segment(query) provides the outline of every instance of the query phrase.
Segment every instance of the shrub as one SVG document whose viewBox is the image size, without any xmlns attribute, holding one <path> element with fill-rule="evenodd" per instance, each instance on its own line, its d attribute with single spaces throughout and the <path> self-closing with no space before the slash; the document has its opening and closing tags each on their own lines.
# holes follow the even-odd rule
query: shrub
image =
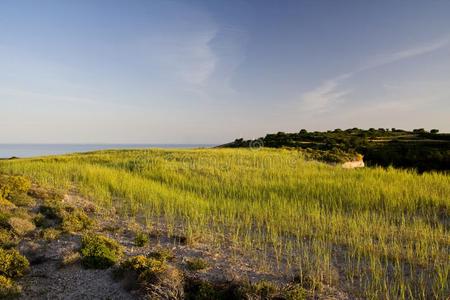
<svg viewBox="0 0 450 300">
<path fill-rule="evenodd" d="M 79 252 L 71 252 L 65 255 L 64 255 L 61 261 L 61 266 L 63 267 L 76 264 L 76 263 L 80 261 L 81 257 Z"/>
<path fill-rule="evenodd" d="M 210 300 L 221 299 L 223 298 L 222 291 L 217 289 L 209 282 L 197 279 L 189 279 L 186 283 L 185 289 L 186 293 L 186 300 Z"/>
<path fill-rule="evenodd" d="M 0 248 L 7 249 L 14 247 L 16 244 L 13 234 L 7 230 L 3 229 L 0 229 Z"/>
<path fill-rule="evenodd" d="M 22 176 L 12 176 L 0 175 L 0 198 L 8 199 L 8 200 L 15 195 L 25 193 L 29 190 L 31 186 L 31 181 L 26 178 Z"/>
<path fill-rule="evenodd" d="M 147 234 L 143 232 L 138 232 L 135 237 L 134 242 L 136 246 L 141 247 L 145 246 L 149 242 L 149 238 Z"/>
<path fill-rule="evenodd" d="M 21 288 L 10 279 L 4 276 L 0 275 L 0 298 L 3 299 L 13 298 L 19 296 L 21 292 Z"/>
<path fill-rule="evenodd" d="M 195 258 L 187 260 L 186 265 L 187 263 L 187 268 L 192 271 L 196 271 L 205 269 L 209 267 L 209 263 L 204 260 L 200 258 Z"/>
<path fill-rule="evenodd" d="M 159 249 L 150 253 L 149 256 L 150 257 L 158 260 L 169 261 L 173 260 L 175 257 L 175 256 L 172 250 L 167 248 L 163 248 Z"/>
<path fill-rule="evenodd" d="M 89 234 L 82 237 L 82 243 L 81 251 L 82 259 L 82 264 L 87 268 L 105 269 L 110 267 L 117 263 L 123 254 L 122 246 L 115 241 L 111 239 L 104 236 L 98 235 Z"/>
<path fill-rule="evenodd" d="M 10 226 L 15 233 L 19 235 L 24 235 L 34 230 L 35 229 L 35 225 L 31 222 L 25 219 L 20 218 L 16 217 L 11 217 L 8 221 L 9 226 Z"/>
<path fill-rule="evenodd" d="M 35 205 L 36 203 L 36 201 L 31 197 L 26 194 L 16 194 L 11 197 L 10 201 L 17 206 L 27 207 L 31 207 Z"/>
<path fill-rule="evenodd" d="M 13 203 L 8 200 L 5 199 L 0 196 L 0 209 L 11 209 L 16 207 Z"/>
<path fill-rule="evenodd" d="M 8 223 L 10 217 L 12 216 L 10 212 L 4 212 L 0 211 L 0 228 L 5 228 L 10 229 L 10 228 L 9 221 Z"/>
<path fill-rule="evenodd" d="M 77 232 L 92 228 L 94 222 L 83 210 L 76 208 L 68 206 L 64 207 L 61 203 L 54 200 L 46 200 L 44 204 L 40 206 L 39 210 L 40 214 L 44 216 L 55 223 L 57 223 L 53 225 L 60 225 L 63 231 L 68 232 Z M 36 220 L 40 226 L 44 227 L 48 227 L 52 222 L 47 221 L 41 217 Z"/>
<path fill-rule="evenodd" d="M 128 259 L 121 263 L 120 268 L 123 271 L 135 271 L 139 276 L 140 280 L 146 281 L 155 275 L 163 272 L 167 269 L 167 265 L 164 261 L 146 257 L 141 255 L 133 257 Z"/>
<path fill-rule="evenodd" d="M 75 210 L 70 212 L 64 211 L 62 214 L 62 222 L 61 226 L 64 232 L 76 232 L 81 231 L 92 228 L 93 224 L 94 224 L 93 220 L 88 217 L 85 212 L 79 209 L 75 209 Z"/>
<path fill-rule="evenodd" d="M 43 230 L 40 232 L 40 235 L 44 240 L 49 241 L 55 240 L 58 239 L 61 233 L 59 230 L 52 228 L 48 228 Z"/>
<path fill-rule="evenodd" d="M 262 281 L 258 282 L 253 285 L 254 292 L 258 295 L 263 299 L 269 299 L 275 295 L 277 291 L 277 287 L 272 283 L 267 281 Z"/>
<path fill-rule="evenodd" d="M 287 300 L 303 300 L 307 299 L 308 294 L 306 290 L 301 286 L 297 284 L 295 285 L 290 285 L 285 288 L 283 292 L 283 298 Z"/>
<path fill-rule="evenodd" d="M 11 278 L 22 277 L 29 268 L 29 264 L 28 260 L 17 251 L 15 250 L 6 250 L 0 249 L 0 274 Z"/>
</svg>

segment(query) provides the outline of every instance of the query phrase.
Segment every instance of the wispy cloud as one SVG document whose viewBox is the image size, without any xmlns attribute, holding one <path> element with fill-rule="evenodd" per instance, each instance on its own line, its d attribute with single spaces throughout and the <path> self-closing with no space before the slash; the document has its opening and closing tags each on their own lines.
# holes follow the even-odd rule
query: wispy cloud
<svg viewBox="0 0 450 300">
<path fill-rule="evenodd" d="M 326 111 L 333 105 L 337 103 L 345 97 L 351 94 L 352 90 L 342 86 L 345 81 L 359 73 L 383 66 L 429 53 L 433 52 L 449 45 L 450 39 L 447 37 L 425 44 L 403 50 L 383 55 L 377 56 L 371 59 L 363 65 L 351 71 L 323 81 L 320 85 L 306 92 L 301 95 L 301 109 L 304 111 L 313 111 L 318 113 Z"/>
</svg>

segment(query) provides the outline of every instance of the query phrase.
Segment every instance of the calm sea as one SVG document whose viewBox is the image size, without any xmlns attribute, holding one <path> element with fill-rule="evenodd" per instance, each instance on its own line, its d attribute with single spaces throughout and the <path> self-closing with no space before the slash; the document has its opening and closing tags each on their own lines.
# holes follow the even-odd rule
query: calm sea
<svg viewBox="0 0 450 300">
<path fill-rule="evenodd" d="M 21 157 L 21 158 L 28 157 L 65 154 L 77 152 L 83 152 L 99 150 L 120 149 L 133 149 L 156 148 L 178 149 L 185 148 L 206 148 L 216 146 L 209 144 L 0 144 L 0 158 Z"/>
</svg>

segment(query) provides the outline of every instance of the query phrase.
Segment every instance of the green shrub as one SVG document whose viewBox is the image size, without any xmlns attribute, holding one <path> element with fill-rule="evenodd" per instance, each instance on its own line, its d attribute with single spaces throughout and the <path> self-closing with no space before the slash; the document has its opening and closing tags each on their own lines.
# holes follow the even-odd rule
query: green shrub
<svg viewBox="0 0 450 300">
<path fill-rule="evenodd" d="M 40 206 L 39 211 L 41 215 L 57 224 L 61 226 L 62 230 L 66 232 L 77 232 L 89 229 L 93 227 L 94 222 L 83 210 L 69 206 L 64 206 L 59 202 L 55 200 L 46 200 L 43 205 Z M 39 215 L 39 219 L 35 220 L 39 225 L 37 226 L 47 227 L 52 223 L 47 221 Z"/>
<path fill-rule="evenodd" d="M 62 222 L 61 226 L 64 232 L 77 232 L 89 229 L 93 227 L 94 223 L 94 221 L 90 218 L 89 218 L 85 212 L 79 209 L 76 209 L 72 211 L 64 211 L 62 214 Z"/>
<path fill-rule="evenodd" d="M 0 211 L 0 228 L 3 228 L 10 229 L 9 220 L 12 215 L 9 211 L 7 213 L 6 211 L 4 212 Z"/>
<path fill-rule="evenodd" d="M 13 235 L 10 231 L 3 229 L 0 228 L 0 248 L 7 249 L 14 247 L 16 244 L 15 239 Z"/>
<path fill-rule="evenodd" d="M 22 193 L 24 194 L 16 194 L 11 197 L 10 201 L 17 206 L 27 207 L 31 207 L 35 205 L 36 203 L 36 201 L 31 197 L 26 194 Z"/>
<path fill-rule="evenodd" d="M 29 220 L 17 217 L 11 217 L 8 221 L 8 223 L 10 227 L 16 234 L 20 236 L 25 235 L 35 229 L 35 225 L 31 222 Z"/>
<path fill-rule="evenodd" d="M 88 234 L 88 235 L 83 236 L 82 241 L 81 253 L 82 257 L 82 263 L 86 268 L 105 269 L 110 267 L 117 263 L 123 254 L 122 248 L 116 241 L 101 235 Z"/>
<path fill-rule="evenodd" d="M 205 269 L 209 267 L 209 266 L 208 262 L 200 258 L 193 258 L 188 260 L 187 260 L 186 264 L 188 269 L 192 271 L 196 271 Z"/>
<path fill-rule="evenodd" d="M 143 232 L 140 232 L 136 234 L 134 241 L 135 245 L 139 247 L 142 247 L 148 244 L 149 240 L 149 238 L 147 234 Z"/>
<path fill-rule="evenodd" d="M 21 288 L 10 279 L 4 276 L 0 275 L 0 299 L 5 299 L 14 298 L 20 295 L 21 291 Z"/>
<path fill-rule="evenodd" d="M 0 198 L 9 200 L 16 195 L 28 192 L 31 186 L 31 181 L 23 176 L 14 176 L 0 175 Z"/>
<path fill-rule="evenodd" d="M 287 300 L 306 300 L 308 295 L 307 291 L 301 286 L 297 284 L 295 285 L 287 286 L 283 292 L 283 298 Z"/>
<path fill-rule="evenodd" d="M 60 230 L 53 228 L 46 228 L 40 232 L 40 237 L 47 241 L 50 241 L 58 239 L 61 234 Z"/>
<path fill-rule="evenodd" d="M 212 284 L 206 281 L 201 280 L 197 279 L 191 279 L 186 282 L 185 290 L 186 292 L 186 300 L 214 300 L 225 299 L 221 290 L 216 289 Z"/>
<path fill-rule="evenodd" d="M 0 274 L 11 278 L 22 277 L 29 268 L 29 264 L 28 260 L 17 251 L 15 250 L 6 250 L 0 249 Z"/>
<path fill-rule="evenodd" d="M 253 289 L 255 293 L 263 299 L 269 299 L 275 295 L 277 291 L 277 287 L 272 283 L 264 280 L 258 282 L 253 285 Z"/>
<path fill-rule="evenodd" d="M 123 270 L 127 270 L 136 271 L 139 275 L 145 273 L 147 275 L 160 273 L 164 272 L 167 268 L 165 261 L 145 257 L 145 256 L 140 255 L 138 256 L 132 257 L 128 259 L 121 263 L 120 268 Z"/>
<path fill-rule="evenodd" d="M 167 248 L 161 248 L 150 253 L 148 256 L 155 259 L 165 261 L 170 261 L 174 259 L 175 257 L 175 256 L 172 250 Z"/>
</svg>

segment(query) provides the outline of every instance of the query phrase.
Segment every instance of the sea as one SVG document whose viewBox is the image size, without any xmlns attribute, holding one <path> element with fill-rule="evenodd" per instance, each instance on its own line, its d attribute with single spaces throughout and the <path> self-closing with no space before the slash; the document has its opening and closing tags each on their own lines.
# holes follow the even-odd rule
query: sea
<svg viewBox="0 0 450 300">
<path fill-rule="evenodd" d="M 0 144 L 0 158 L 9 158 L 14 157 L 23 158 L 44 156 L 86 152 L 100 150 L 108 150 L 115 149 L 119 150 L 128 149 L 146 149 L 151 148 L 174 149 L 183 149 L 206 148 L 217 146 L 212 144 Z"/>
</svg>

